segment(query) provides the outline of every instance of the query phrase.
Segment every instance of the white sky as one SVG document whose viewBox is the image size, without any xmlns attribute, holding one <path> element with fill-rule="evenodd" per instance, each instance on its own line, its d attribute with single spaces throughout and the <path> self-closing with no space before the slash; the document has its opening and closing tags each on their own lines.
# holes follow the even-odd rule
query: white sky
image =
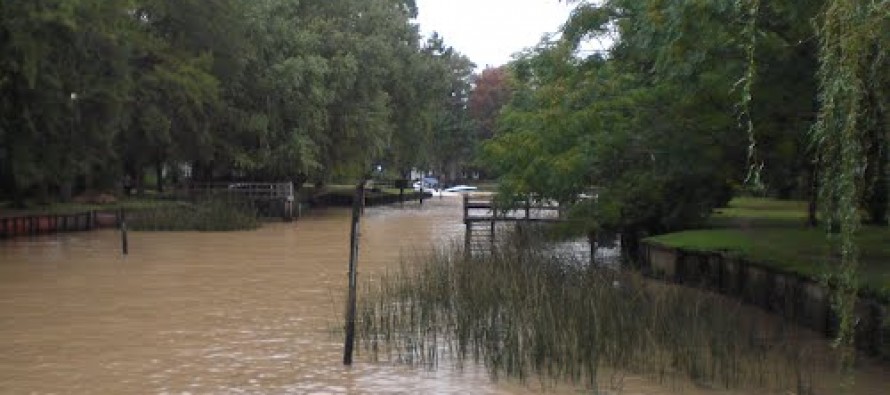
<svg viewBox="0 0 890 395">
<path fill-rule="evenodd" d="M 416 0 L 419 11 L 418 22 L 422 33 L 426 36 L 435 30 L 444 38 L 445 43 L 470 58 L 480 70 L 488 66 L 499 66 L 510 62 L 512 54 L 519 52 L 526 48 L 535 46 L 541 39 L 544 34 L 556 32 L 567 19 L 573 7 L 557 0 Z"/>
</svg>

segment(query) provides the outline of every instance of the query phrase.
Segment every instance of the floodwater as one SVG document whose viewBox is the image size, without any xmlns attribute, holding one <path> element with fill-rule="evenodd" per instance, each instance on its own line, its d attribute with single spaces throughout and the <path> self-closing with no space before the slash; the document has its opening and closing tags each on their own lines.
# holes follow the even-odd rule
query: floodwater
<svg viewBox="0 0 890 395">
<path fill-rule="evenodd" d="M 504 379 L 493 381 L 482 368 L 470 366 L 458 371 L 443 363 L 435 370 L 372 362 L 359 353 L 353 367 L 342 367 L 342 321 L 348 253 L 349 211 L 334 209 L 314 212 L 297 222 L 268 224 L 258 231 L 226 233 L 130 233 L 130 255 L 122 258 L 117 231 L 66 234 L 0 242 L 0 393 L 271 393 L 356 393 L 503 394 L 540 393 L 541 385 L 535 381 L 527 385 Z M 363 218 L 359 282 L 399 266 L 401 258 L 463 236 L 459 198 L 436 199 L 417 204 L 368 209 Z M 625 376 L 620 386 L 628 394 L 720 393 L 686 385 L 663 386 L 641 377 Z M 857 378 L 861 394 L 884 394 L 890 392 L 890 369 L 866 363 Z M 548 385 L 546 393 L 580 393 L 584 389 Z"/>
</svg>

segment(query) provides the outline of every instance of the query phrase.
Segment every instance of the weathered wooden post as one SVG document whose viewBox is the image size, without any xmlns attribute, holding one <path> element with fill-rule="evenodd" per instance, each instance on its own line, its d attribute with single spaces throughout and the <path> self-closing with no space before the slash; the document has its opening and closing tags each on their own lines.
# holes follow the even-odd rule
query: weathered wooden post
<svg viewBox="0 0 890 395">
<path fill-rule="evenodd" d="M 122 246 L 122 251 L 123 255 L 128 255 L 128 233 L 126 220 L 126 216 L 125 212 L 123 208 L 121 208 L 119 213 L 120 219 L 121 240 Z"/>
<path fill-rule="evenodd" d="M 491 202 L 491 210 L 492 214 L 490 228 L 490 243 L 493 251 L 493 249 L 495 242 L 495 232 L 497 212 L 497 208 L 494 203 L 494 199 Z"/>
<path fill-rule="evenodd" d="M 419 186 L 420 185 L 419 193 L 420 191 L 420 205 L 423 205 L 423 201 L 425 196 L 424 181 L 422 176 L 421 178 Z"/>
<path fill-rule="evenodd" d="M 465 226 L 465 254 L 469 259 L 471 252 L 471 248 L 472 226 L 469 220 L 469 196 L 464 194 L 463 199 L 463 219 Z"/>
<path fill-rule="evenodd" d="M 351 227 L 350 242 L 350 252 L 348 278 L 348 294 L 346 310 L 346 336 L 345 340 L 343 361 L 344 365 L 352 365 L 353 351 L 355 339 L 355 329 L 357 272 L 357 264 L 359 248 L 359 241 L 360 233 L 359 226 L 364 198 L 364 188 L 366 180 L 364 179 L 357 184 L 353 203 Z"/>
<path fill-rule="evenodd" d="M 525 219 L 528 220 L 530 219 L 531 199 L 531 195 L 527 196 L 525 203 Z"/>
<path fill-rule="evenodd" d="M 404 205 L 405 198 L 404 195 L 404 191 L 408 184 L 408 180 L 406 179 L 398 179 L 396 182 L 399 189 L 399 197 L 400 205 Z"/>
<path fill-rule="evenodd" d="M 284 210 L 284 220 L 289 222 L 294 220 L 294 205 L 297 200 L 296 196 L 295 189 L 293 182 L 288 182 L 290 183 L 285 184 L 285 189 Z"/>
</svg>

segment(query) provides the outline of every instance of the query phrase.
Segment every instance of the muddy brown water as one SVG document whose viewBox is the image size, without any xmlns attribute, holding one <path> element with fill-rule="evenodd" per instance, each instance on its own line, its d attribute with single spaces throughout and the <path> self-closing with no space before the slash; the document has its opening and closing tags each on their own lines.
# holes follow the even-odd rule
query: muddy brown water
<svg viewBox="0 0 890 395">
<path fill-rule="evenodd" d="M 543 392 L 537 382 L 526 385 L 510 380 L 491 380 L 483 368 L 470 366 L 458 371 L 443 363 L 435 371 L 383 363 L 372 363 L 360 353 L 354 367 L 342 367 L 342 336 L 334 330 L 342 320 L 348 250 L 349 212 L 335 209 L 316 211 L 298 222 L 268 224 L 258 231 L 226 233 L 130 233 L 130 256 L 121 257 L 118 232 L 106 231 L 17 239 L 0 243 L 0 393 L 299 393 L 382 393 L 503 394 Z M 369 209 L 363 219 L 359 281 L 398 267 L 401 258 L 463 236 L 459 198 L 448 198 L 397 206 Z M 629 394 L 722 393 L 681 383 L 661 385 L 643 377 L 627 375 L 617 387 Z M 857 394 L 890 394 L 890 368 L 866 362 L 859 371 Z M 582 388 L 547 385 L 546 393 L 580 393 Z"/>
</svg>

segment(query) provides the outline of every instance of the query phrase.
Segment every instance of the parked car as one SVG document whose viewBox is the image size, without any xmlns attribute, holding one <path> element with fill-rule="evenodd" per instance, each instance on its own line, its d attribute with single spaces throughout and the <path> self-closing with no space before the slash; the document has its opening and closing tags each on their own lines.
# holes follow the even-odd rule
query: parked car
<svg viewBox="0 0 890 395">
<path fill-rule="evenodd" d="M 417 191 L 421 191 L 421 183 L 424 190 L 428 190 L 432 189 L 434 190 L 439 189 L 439 181 L 435 178 L 430 177 L 426 177 L 421 179 L 414 182 L 412 187 Z"/>
<path fill-rule="evenodd" d="M 451 192 L 455 193 L 464 192 L 469 192 L 476 191 L 477 187 L 465 185 L 457 185 L 452 187 L 451 187 L 444 190 L 446 192 Z"/>
</svg>

